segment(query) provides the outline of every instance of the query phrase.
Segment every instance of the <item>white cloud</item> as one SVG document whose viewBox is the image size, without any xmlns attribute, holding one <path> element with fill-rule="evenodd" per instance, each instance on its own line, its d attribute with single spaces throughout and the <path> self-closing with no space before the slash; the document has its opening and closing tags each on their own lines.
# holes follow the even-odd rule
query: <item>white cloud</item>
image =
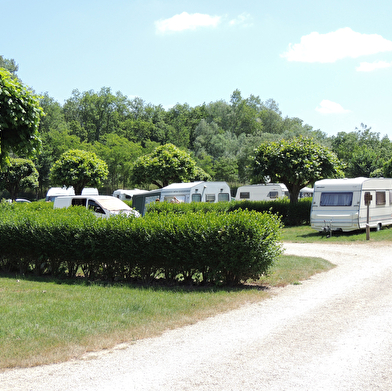
<svg viewBox="0 0 392 391">
<path fill-rule="evenodd" d="M 372 63 L 366 62 L 361 62 L 359 66 L 357 67 L 356 68 L 357 71 L 362 72 L 371 72 L 375 70 L 384 68 L 388 68 L 392 66 L 392 62 L 378 61 Z"/>
<path fill-rule="evenodd" d="M 301 37 L 301 42 L 293 45 L 290 43 L 288 51 L 280 55 L 289 61 L 310 62 L 331 63 L 347 57 L 356 58 L 365 55 L 375 54 L 381 52 L 392 51 L 392 42 L 377 34 L 362 34 L 354 31 L 347 27 L 329 33 L 323 34 L 316 32 L 312 32 L 311 34 Z"/>
<path fill-rule="evenodd" d="M 155 21 L 156 31 L 162 34 L 169 32 L 177 32 L 185 30 L 194 30 L 199 27 L 215 27 L 219 24 L 221 20 L 221 16 L 211 16 L 207 14 L 202 14 L 198 13 L 192 14 L 188 14 L 187 12 L 183 12 L 172 17 L 164 20 Z"/>
<path fill-rule="evenodd" d="M 240 25 L 244 27 L 248 27 L 252 25 L 251 19 L 251 15 L 247 13 L 242 13 L 235 18 L 231 20 L 230 19 L 229 25 L 231 26 Z"/>
<path fill-rule="evenodd" d="M 317 111 L 323 114 L 334 114 L 347 113 L 351 111 L 343 108 L 340 104 L 333 102 L 329 100 L 322 100 L 319 107 L 316 108 L 316 112 Z"/>
</svg>

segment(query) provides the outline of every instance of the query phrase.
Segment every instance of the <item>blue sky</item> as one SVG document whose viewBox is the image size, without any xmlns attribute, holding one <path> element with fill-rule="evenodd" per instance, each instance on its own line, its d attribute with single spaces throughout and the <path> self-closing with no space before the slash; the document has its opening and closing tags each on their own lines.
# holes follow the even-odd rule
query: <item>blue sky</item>
<svg viewBox="0 0 392 391">
<path fill-rule="evenodd" d="M 208 0 L 105 0 L 0 0 L 2 38 L 0 42 L 0 54 L 7 58 L 13 58 L 19 65 L 19 78 L 38 93 L 46 92 L 60 103 L 71 97 L 73 89 L 98 91 L 103 87 L 110 87 L 113 93 L 119 91 L 131 98 L 139 95 L 146 103 L 161 104 L 167 108 L 179 102 L 194 106 L 219 100 L 229 101 L 233 91 L 239 88 L 244 98 L 252 94 L 265 101 L 271 98 L 277 102 L 283 116 L 298 117 L 306 123 L 331 135 L 340 131 L 351 132 L 364 123 L 382 136 L 387 135 L 392 139 L 392 25 L 390 21 L 392 6 L 391 0 L 355 1 L 336 0 L 320 1 L 256 0 L 252 1 Z"/>
</svg>

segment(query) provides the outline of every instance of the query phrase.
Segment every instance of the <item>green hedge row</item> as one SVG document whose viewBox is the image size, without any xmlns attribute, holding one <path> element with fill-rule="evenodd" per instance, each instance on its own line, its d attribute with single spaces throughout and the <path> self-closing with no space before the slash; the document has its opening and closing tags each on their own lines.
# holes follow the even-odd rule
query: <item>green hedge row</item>
<svg viewBox="0 0 392 391">
<path fill-rule="evenodd" d="M 285 198 L 273 201 L 238 201 L 214 203 L 192 203 L 188 204 L 184 203 L 178 204 L 169 203 L 165 202 L 161 203 L 151 203 L 148 208 L 147 213 L 158 212 L 189 213 L 200 212 L 209 212 L 222 213 L 231 212 L 239 209 L 260 212 L 270 212 L 280 216 L 283 224 L 286 226 L 310 225 L 310 213 L 312 198 L 304 198 L 300 200 L 295 204 L 290 204 L 289 200 Z"/>
<path fill-rule="evenodd" d="M 150 212 L 143 218 L 129 218 L 118 216 L 107 219 L 96 218 L 93 214 L 81 207 L 54 210 L 44 203 L 34 203 L 27 205 L 0 205 L 0 267 L 3 271 L 23 273 L 33 272 L 37 274 L 66 275 L 73 278 L 81 269 L 89 279 L 121 280 L 151 282 L 161 279 L 171 282 L 183 281 L 191 283 L 234 284 L 250 279 L 255 279 L 266 273 L 273 262 L 281 252 L 280 236 L 281 228 L 280 218 L 267 212 L 259 213 L 252 211 L 237 210 L 230 213 L 222 213 L 197 211 L 186 213 Z"/>
</svg>

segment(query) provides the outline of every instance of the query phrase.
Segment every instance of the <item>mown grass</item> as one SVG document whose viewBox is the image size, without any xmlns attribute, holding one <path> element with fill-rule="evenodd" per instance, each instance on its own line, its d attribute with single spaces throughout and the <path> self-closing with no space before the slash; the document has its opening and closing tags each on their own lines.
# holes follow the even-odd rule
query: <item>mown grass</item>
<svg viewBox="0 0 392 391">
<path fill-rule="evenodd" d="M 281 256 L 271 270 L 270 275 L 252 284 L 234 288 L 150 287 L 119 285 L 91 284 L 82 280 L 54 280 L 0 276 L 0 369 L 32 366 L 63 361 L 80 356 L 87 352 L 110 348 L 120 343 L 158 335 L 166 330 L 194 323 L 209 316 L 236 308 L 244 304 L 262 300 L 272 294 L 268 287 L 281 286 L 296 283 L 307 278 L 313 274 L 330 269 L 334 265 L 316 258 L 304 258 L 289 256 Z"/>
<path fill-rule="evenodd" d="M 282 240 L 288 242 L 324 243 L 335 242 L 333 243 L 348 242 L 373 242 L 392 241 L 392 227 L 383 227 L 381 231 L 370 230 L 369 240 L 366 240 L 366 230 L 360 230 L 346 233 L 340 232 L 334 232 L 330 235 L 316 231 L 309 226 L 305 226 L 289 227 L 285 227 L 282 231 Z"/>
</svg>

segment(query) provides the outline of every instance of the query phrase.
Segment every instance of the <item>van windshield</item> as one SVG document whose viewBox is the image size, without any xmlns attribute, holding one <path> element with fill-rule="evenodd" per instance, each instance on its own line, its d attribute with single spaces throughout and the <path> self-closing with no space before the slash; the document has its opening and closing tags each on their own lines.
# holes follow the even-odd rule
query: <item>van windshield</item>
<svg viewBox="0 0 392 391">
<path fill-rule="evenodd" d="M 320 202 L 320 206 L 350 206 L 352 205 L 353 193 L 351 192 L 322 192 L 321 195 Z"/>
<path fill-rule="evenodd" d="M 106 199 L 100 199 L 98 200 L 101 205 L 104 209 L 112 211 L 119 210 L 131 210 L 131 208 L 126 204 L 120 200 L 116 198 L 110 198 Z"/>
</svg>

